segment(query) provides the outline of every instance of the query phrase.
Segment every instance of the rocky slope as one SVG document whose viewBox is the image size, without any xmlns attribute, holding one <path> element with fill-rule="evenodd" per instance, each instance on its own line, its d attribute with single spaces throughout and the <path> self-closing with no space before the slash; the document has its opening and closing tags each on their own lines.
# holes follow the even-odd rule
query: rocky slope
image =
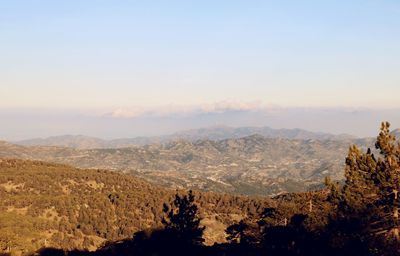
<svg viewBox="0 0 400 256">
<path fill-rule="evenodd" d="M 103 168 L 130 173 L 143 178 L 153 183 L 174 188 L 189 188 L 210 191 L 236 193 L 250 195 L 274 195 L 282 193 L 303 191 L 322 185 L 324 177 L 328 175 L 335 179 L 341 179 L 344 161 L 349 145 L 353 143 L 363 146 L 368 145 L 373 146 L 372 140 L 365 139 L 355 140 L 293 140 L 278 138 L 267 138 L 260 135 L 254 135 L 242 138 L 217 141 L 207 140 L 199 140 L 194 142 L 182 140 L 167 143 L 114 149 L 77 149 L 71 148 L 34 146 L 28 147 L 5 143 L 0 143 L 0 157 L 7 157 L 42 160 L 67 164 L 77 167 L 86 168 Z"/>
</svg>

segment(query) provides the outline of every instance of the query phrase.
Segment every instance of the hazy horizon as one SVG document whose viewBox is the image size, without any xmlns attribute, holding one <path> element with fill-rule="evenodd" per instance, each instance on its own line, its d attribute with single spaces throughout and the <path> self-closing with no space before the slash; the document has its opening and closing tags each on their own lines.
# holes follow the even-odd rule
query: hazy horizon
<svg viewBox="0 0 400 256">
<path fill-rule="evenodd" d="M 42 138 L 63 135 L 82 135 L 109 139 L 143 137 L 166 135 L 185 130 L 211 127 L 216 126 L 245 127 L 259 127 L 266 126 L 276 129 L 284 128 L 289 129 L 297 128 L 315 132 L 319 132 L 335 134 L 347 134 L 359 137 L 375 137 L 380 127 L 380 122 L 387 120 L 391 122 L 393 128 L 400 128 L 400 109 L 385 109 L 375 110 L 371 109 L 329 108 L 292 108 L 270 107 L 241 107 L 225 106 L 218 104 L 213 107 L 209 105 L 202 107 L 173 108 L 168 111 L 164 110 L 159 112 L 154 109 L 141 112 L 123 112 L 121 110 L 112 112 L 65 110 L 32 110 L 28 109 L 0 110 L 0 118 L 5 121 L 0 130 L 0 140 L 14 141 L 41 137 Z"/>
<path fill-rule="evenodd" d="M 128 1 L 120 2 L 98 1 L 17 1 L 1 1 L 0 6 L 0 116 L 5 121 L 0 130 L 0 139 L 23 139 L 68 134 L 81 134 L 105 138 L 113 138 L 160 135 L 187 129 L 211 126 L 216 124 L 232 126 L 269 126 L 273 128 L 295 128 L 332 133 L 347 133 L 361 137 L 376 135 L 380 121 L 387 120 L 400 127 L 399 109 L 400 81 L 398 70 L 400 66 L 400 4 L 395 1 L 376 1 L 372 0 L 354 1 L 212 1 L 190 2 L 184 1 L 152 2 Z"/>
</svg>

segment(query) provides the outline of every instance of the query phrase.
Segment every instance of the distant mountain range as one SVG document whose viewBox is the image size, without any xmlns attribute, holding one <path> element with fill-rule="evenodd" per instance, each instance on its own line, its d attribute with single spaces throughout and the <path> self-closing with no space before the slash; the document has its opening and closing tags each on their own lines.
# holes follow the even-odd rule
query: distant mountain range
<svg viewBox="0 0 400 256">
<path fill-rule="evenodd" d="M 170 135 L 151 137 L 122 138 L 120 139 L 106 140 L 94 137 L 79 135 L 67 135 L 44 138 L 39 138 L 14 142 L 15 144 L 29 146 L 55 146 L 68 147 L 82 149 L 109 148 L 118 148 L 164 143 L 181 140 L 185 140 L 193 142 L 199 140 L 207 140 L 216 141 L 220 140 L 245 137 L 257 134 L 267 138 L 297 139 L 300 140 L 347 140 L 354 139 L 353 136 L 344 134 L 340 135 L 335 135 L 327 133 L 315 132 L 299 129 L 275 129 L 268 127 L 248 127 L 234 128 L 226 126 L 216 126 L 208 128 L 195 129 L 178 132 Z"/>
<path fill-rule="evenodd" d="M 15 158 L 41 160 L 67 164 L 82 168 L 96 168 L 107 169 L 129 173 L 165 187 L 184 188 L 251 195 L 275 195 L 287 192 L 295 192 L 308 190 L 322 185 L 325 176 L 330 176 L 335 179 L 343 179 L 343 171 L 344 161 L 349 145 L 356 144 L 365 147 L 374 145 L 374 139 L 332 140 L 318 140 L 312 139 L 304 140 L 280 138 L 268 138 L 257 134 L 239 138 L 234 138 L 216 141 L 212 140 L 179 140 L 158 144 L 121 148 L 93 149 L 82 149 L 48 146 L 22 146 L 4 142 L 0 144 L 0 158 Z"/>
<path fill-rule="evenodd" d="M 345 135 L 334 135 L 322 133 L 315 133 L 299 129 L 272 129 L 267 127 L 257 128 L 253 127 L 237 128 L 220 126 L 210 128 L 190 130 L 166 136 L 143 138 L 108 140 L 82 136 L 63 136 L 18 142 L 22 145 L 5 142 L 0 142 L 0 158 L 14 158 L 40 160 L 67 164 L 82 168 L 107 169 L 129 173 L 165 187 L 184 188 L 251 195 L 275 195 L 287 192 L 296 192 L 308 190 L 322 185 L 324 177 L 329 176 L 338 180 L 343 178 L 344 159 L 351 144 L 355 144 L 365 149 L 369 147 L 374 148 L 375 138 L 360 139 Z M 392 132 L 399 138 L 400 128 Z"/>
</svg>

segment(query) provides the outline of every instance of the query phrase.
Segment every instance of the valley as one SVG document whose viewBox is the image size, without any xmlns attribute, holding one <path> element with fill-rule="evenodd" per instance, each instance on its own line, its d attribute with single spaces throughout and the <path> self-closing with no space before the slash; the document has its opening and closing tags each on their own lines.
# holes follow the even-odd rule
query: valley
<svg viewBox="0 0 400 256">
<path fill-rule="evenodd" d="M 5 142 L 0 143 L 0 157 L 7 158 L 16 158 L 45 161 L 66 164 L 76 167 L 94 169 L 99 168 L 112 170 L 131 174 L 158 185 L 171 188 L 190 189 L 247 195 L 253 195 L 272 196 L 289 192 L 300 192 L 320 188 L 327 175 L 336 180 L 343 179 L 343 157 L 347 152 L 349 146 L 354 143 L 364 148 L 368 145 L 373 146 L 372 139 L 290 139 L 277 137 L 271 138 L 256 134 L 244 137 L 219 140 L 202 139 L 194 141 L 186 139 L 178 139 L 169 142 L 119 148 L 80 149 L 55 146 L 23 146 Z"/>
</svg>

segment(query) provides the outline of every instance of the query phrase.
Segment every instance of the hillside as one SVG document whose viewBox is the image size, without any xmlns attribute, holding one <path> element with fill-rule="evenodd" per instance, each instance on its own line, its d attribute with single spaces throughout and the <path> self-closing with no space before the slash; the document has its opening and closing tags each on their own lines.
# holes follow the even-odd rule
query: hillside
<svg viewBox="0 0 400 256">
<path fill-rule="evenodd" d="M 110 140 L 106 140 L 94 137 L 79 135 L 70 135 L 56 136 L 45 138 L 38 138 L 13 142 L 16 144 L 28 146 L 54 146 L 69 147 L 81 149 L 112 148 L 116 148 L 138 146 L 149 144 L 167 143 L 179 140 L 187 140 L 193 142 L 200 140 L 208 140 L 217 141 L 227 139 L 239 138 L 258 134 L 268 138 L 298 139 L 301 140 L 346 140 L 355 138 L 349 135 L 336 135 L 318 132 L 312 132 L 300 129 L 275 129 L 268 127 L 246 127 L 234 128 L 226 126 L 215 126 L 206 128 L 188 130 L 174 133 L 170 135 L 150 137 L 122 138 Z"/>
<path fill-rule="evenodd" d="M 51 255 L 57 251 L 61 255 L 90 255 L 86 250 L 96 251 L 92 255 L 125 255 L 118 252 L 147 249 L 154 251 L 152 241 L 160 242 L 158 234 L 169 234 L 161 228 L 164 203 L 170 204 L 176 193 L 183 194 L 184 190 L 176 191 L 153 185 L 139 178 L 117 172 L 98 169 L 79 169 L 64 165 L 35 161 L 0 158 L 0 245 L 0 253 L 9 252 L 13 255 L 19 255 L 46 247 L 45 251 L 39 250 L 40 255 Z M 300 250 L 308 253 L 299 255 L 335 255 L 337 249 L 347 251 L 353 247 L 354 235 L 370 235 L 369 230 L 363 232 L 364 226 L 357 226 L 358 221 L 374 221 L 370 225 L 380 225 L 380 229 L 389 230 L 385 221 L 393 222 L 384 210 L 370 212 L 370 206 L 356 202 L 353 215 L 347 218 L 347 208 L 341 208 L 338 199 L 346 203 L 349 190 L 338 183 L 327 181 L 329 189 L 304 193 L 289 193 L 267 198 L 238 196 L 208 192 L 195 192 L 195 202 L 199 208 L 201 223 L 206 228 L 204 233 L 205 245 L 199 245 L 198 249 L 202 249 L 222 255 L 229 249 L 231 255 L 237 255 L 236 248 L 250 248 L 256 256 L 263 250 L 276 250 L 277 255 L 283 255 L 280 250 L 296 252 L 292 247 L 294 240 Z M 88 150 L 99 153 L 114 153 L 118 150 L 139 150 L 135 155 L 146 152 L 145 162 L 157 162 L 147 157 L 150 152 L 154 157 L 177 162 L 190 162 L 196 157 L 187 157 L 181 153 L 189 153 L 195 148 L 205 156 L 215 156 L 222 152 L 224 156 L 249 157 L 262 157 L 261 162 L 269 160 L 259 150 L 273 148 L 271 156 L 274 160 L 285 153 L 291 156 L 295 153 L 311 155 L 315 152 L 330 154 L 339 148 L 335 141 L 309 141 L 270 139 L 257 135 L 244 138 L 225 140 L 219 142 L 207 141 L 190 142 L 184 141 L 134 148 L 99 150 Z M 27 157 L 37 157 L 43 155 L 61 157 L 66 154 L 84 153 L 77 149 L 50 147 L 25 147 L 1 142 L 2 154 L 19 155 Z M 377 167 L 375 158 L 370 152 L 364 153 L 352 146 L 349 154 L 356 157 L 346 162 L 346 173 L 363 172 L 366 165 L 372 172 L 381 173 L 385 171 Z M 387 252 L 391 255 L 398 250 L 397 244 L 391 244 L 387 236 L 375 237 L 357 246 L 362 250 L 378 247 L 377 252 Z M 226 235 L 235 235 L 236 227 L 245 231 L 240 237 L 255 239 L 256 243 L 250 244 L 241 240 L 239 245 Z M 358 200 L 371 200 L 356 191 L 350 190 L 351 195 Z M 364 187 L 365 193 L 384 185 L 380 183 L 369 182 L 372 188 Z M 389 140 L 384 128 L 377 142 Z M 363 180 L 351 180 L 347 174 L 346 184 L 357 184 Z M 355 163 L 363 169 L 351 168 Z M 373 181 L 375 176 L 364 176 Z M 170 248 L 173 252 L 178 243 Z M 296 145 L 304 147 L 302 152 Z M 389 161 L 386 153 L 384 161 Z M 318 253 L 326 251 L 334 254 Z M 282 149 L 277 145 L 286 145 Z M 179 156 L 171 153 L 180 152 Z M 384 201 L 378 198 L 377 203 Z M 377 222 L 376 217 L 383 219 Z M 326 151 L 317 146 L 325 147 Z M 163 250 L 157 247 L 156 251 Z"/>
<path fill-rule="evenodd" d="M 346 154 L 350 144 L 355 143 L 364 147 L 373 143 L 368 140 L 293 140 L 277 138 L 266 138 L 260 135 L 253 135 L 242 138 L 217 141 L 207 140 L 199 140 L 194 142 L 182 140 L 167 143 L 115 149 L 79 149 L 56 147 L 26 147 L 3 142 L 0 146 L 0 157 L 6 157 L 41 160 L 67 164 L 77 167 L 86 168 L 101 168 L 120 171 L 133 174 L 156 184 L 174 188 L 190 188 L 208 191 L 236 193 L 250 195 L 274 195 L 287 192 L 299 192 L 321 185 L 325 176 L 329 175 L 335 179 L 342 179 L 343 159 Z"/>
<path fill-rule="evenodd" d="M 128 175 L 102 170 L 82 170 L 63 165 L 34 161 L 12 160 L 1 159 L 0 164 L 0 238 L 0 252 L 8 247 L 15 251 L 31 251 L 44 246 L 68 249 L 79 248 L 95 249 L 106 240 L 113 240 L 131 237 L 134 232 L 156 227 L 161 224 L 163 202 L 169 202 L 176 192 L 158 187 Z M 259 214 L 263 208 L 280 203 L 268 199 L 252 198 L 210 193 L 196 193 L 196 202 L 199 206 L 201 215 L 204 219 L 202 223 L 207 227 L 205 237 L 208 244 L 224 241 L 224 230 L 228 224 L 250 215 Z"/>
<path fill-rule="evenodd" d="M 257 134 L 267 138 L 297 139 L 300 140 L 340 140 L 353 139 L 353 136 L 344 134 L 338 135 L 320 132 L 313 132 L 302 129 L 294 128 L 296 129 L 276 129 L 268 127 L 243 127 L 235 128 L 227 126 L 217 126 L 213 127 L 199 129 L 195 129 L 179 132 L 169 136 L 176 139 L 182 139 L 191 141 L 202 140 L 206 139 L 215 141 L 227 139 L 238 138 L 245 137 Z"/>
<path fill-rule="evenodd" d="M 87 136 L 79 135 L 64 135 L 60 136 L 55 136 L 44 138 L 37 138 L 15 142 L 15 144 L 33 146 L 57 146 L 75 148 L 82 148 L 80 149 L 89 148 L 100 148 L 107 147 L 107 141 L 99 138 Z"/>
</svg>

